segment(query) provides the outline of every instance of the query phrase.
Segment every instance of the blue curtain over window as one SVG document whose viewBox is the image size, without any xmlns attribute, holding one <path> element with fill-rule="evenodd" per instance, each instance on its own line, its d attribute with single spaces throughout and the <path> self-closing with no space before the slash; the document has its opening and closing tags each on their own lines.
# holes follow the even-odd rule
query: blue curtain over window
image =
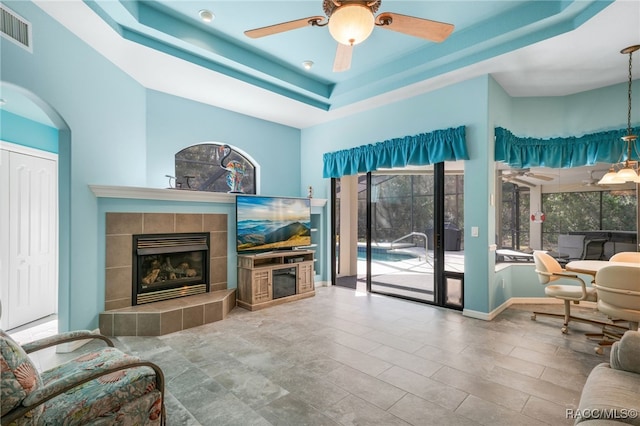
<svg viewBox="0 0 640 426">
<path fill-rule="evenodd" d="M 447 161 L 465 160 L 469 159 L 466 147 L 465 126 L 455 127 L 401 138 L 397 138 L 344 150 L 324 154 L 324 167 L 323 174 L 324 178 L 338 178 L 342 176 L 369 172 L 383 168 L 404 167 L 408 165 L 427 165 Z"/>
<path fill-rule="evenodd" d="M 627 129 L 614 130 L 584 135 L 579 137 L 563 137 L 544 139 L 514 136 L 510 131 L 498 126 L 495 130 L 495 160 L 503 162 L 515 168 L 543 167 L 558 168 L 565 168 L 592 165 L 598 162 L 609 163 L 616 163 L 627 158 L 626 145 L 621 138 L 627 134 Z M 632 159 L 639 160 L 638 153 L 636 149 L 632 154 Z M 640 131 L 640 127 L 632 128 L 633 134 L 638 135 Z"/>
</svg>

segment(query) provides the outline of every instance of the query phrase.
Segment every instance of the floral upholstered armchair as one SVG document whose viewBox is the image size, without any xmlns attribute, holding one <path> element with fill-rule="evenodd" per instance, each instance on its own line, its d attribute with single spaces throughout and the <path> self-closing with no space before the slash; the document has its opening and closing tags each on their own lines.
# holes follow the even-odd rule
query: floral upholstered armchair
<svg viewBox="0 0 640 426">
<path fill-rule="evenodd" d="M 107 337 L 86 331 L 67 332 L 21 346 L 0 329 L 0 366 L 1 378 L 0 401 L 1 425 L 164 425 L 165 420 L 164 401 L 164 377 L 161 369 L 156 365 L 119 351 Z M 72 341 L 89 339 L 102 339 L 108 347 L 93 351 L 41 373 L 37 371 L 27 354 L 48 347 Z"/>
</svg>

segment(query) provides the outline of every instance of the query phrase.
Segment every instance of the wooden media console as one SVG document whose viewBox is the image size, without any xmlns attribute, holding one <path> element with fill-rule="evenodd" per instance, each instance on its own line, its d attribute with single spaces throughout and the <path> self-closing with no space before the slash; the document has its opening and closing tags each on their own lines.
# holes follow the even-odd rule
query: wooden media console
<svg viewBox="0 0 640 426">
<path fill-rule="evenodd" d="M 315 292 L 314 281 L 314 251 L 308 250 L 294 250 L 290 251 L 277 251 L 247 255 L 238 255 L 238 292 L 237 305 L 252 311 L 262 309 L 286 302 L 314 296 Z"/>
</svg>

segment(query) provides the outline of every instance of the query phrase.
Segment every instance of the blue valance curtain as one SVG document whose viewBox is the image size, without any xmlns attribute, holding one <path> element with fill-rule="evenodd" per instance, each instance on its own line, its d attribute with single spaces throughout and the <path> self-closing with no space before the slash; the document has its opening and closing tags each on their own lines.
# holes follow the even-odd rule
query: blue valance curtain
<svg viewBox="0 0 640 426">
<path fill-rule="evenodd" d="M 504 162 L 515 168 L 541 167 L 564 168 L 592 165 L 598 162 L 609 163 L 616 163 L 626 158 L 626 144 L 620 139 L 627 134 L 627 129 L 614 130 L 584 135 L 579 137 L 563 137 L 544 139 L 514 136 L 510 131 L 498 126 L 495 130 L 495 160 Z M 640 127 L 632 128 L 633 134 L 639 135 Z M 632 153 L 632 159 L 639 160 L 637 151 Z"/>
<path fill-rule="evenodd" d="M 465 126 L 456 127 L 401 138 L 397 138 L 344 150 L 324 154 L 324 163 L 323 178 L 338 178 L 342 176 L 368 172 L 383 168 L 404 167 L 408 165 L 427 165 L 445 161 L 465 160 L 469 158 L 466 147 Z"/>
</svg>

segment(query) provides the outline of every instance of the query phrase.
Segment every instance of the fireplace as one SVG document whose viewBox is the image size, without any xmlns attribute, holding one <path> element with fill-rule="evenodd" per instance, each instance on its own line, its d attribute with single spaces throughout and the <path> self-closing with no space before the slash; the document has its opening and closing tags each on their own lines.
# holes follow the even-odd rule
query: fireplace
<svg viewBox="0 0 640 426">
<path fill-rule="evenodd" d="M 133 235 L 132 305 L 136 305 L 209 292 L 209 244 L 210 238 L 209 233 L 174 233 L 172 234 L 149 234 Z"/>
</svg>

